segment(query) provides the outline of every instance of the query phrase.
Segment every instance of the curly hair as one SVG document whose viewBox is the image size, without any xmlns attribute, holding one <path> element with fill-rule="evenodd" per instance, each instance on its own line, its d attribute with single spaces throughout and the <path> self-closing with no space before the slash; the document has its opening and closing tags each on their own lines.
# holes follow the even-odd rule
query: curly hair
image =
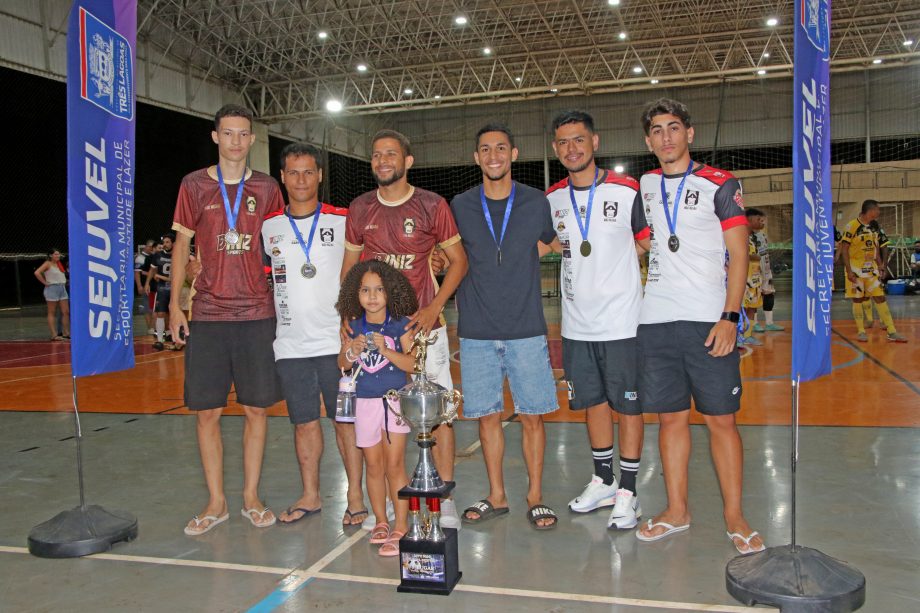
<svg viewBox="0 0 920 613">
<path fill-rule="evenodd" d="M 348 320 L 355 319 L 361 316 L 365 312 L 359 301 L 359 292 L 364 274 L 368 272 L 375 273 L 381 278 L 387 301 L 387 308 L 392 317 L 399 318 L 410 316 L 418 310 L 418 301 L 414 290 L 405 276 L 392 266 L 382 261 L 376 260 L 369 260 L 360 262 L 351 268 L 342 282 L 337 302 L 335 307 L 341 317 Z"/>
</svg>

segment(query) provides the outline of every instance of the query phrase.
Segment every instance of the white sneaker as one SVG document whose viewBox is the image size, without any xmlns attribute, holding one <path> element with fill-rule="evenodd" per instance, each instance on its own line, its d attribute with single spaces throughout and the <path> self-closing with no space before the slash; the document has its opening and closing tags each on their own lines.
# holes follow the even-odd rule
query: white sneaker
<svg viewBox="0 0 920 613">
<path fill-rule="evenodd" d="M 456 505 L 453 499 L 443 499 L 440 506 L 441 510 L 440 525 L 445 528 L 451 528 L 459 531 L 461 528 L 461 521 L 457 511 Z"/>
<path fill-rule="evenodd" d="M 638 519 L 642 514 L 641 507 L 637 498 L 630 490 L 624 489 L 619 489 L 616 494 L 616 502 L 608 520 L 608 528 L 620 529 L 621 530 L 634 528 L 638 523 Z"/>
<path fill-rule="evenodd" d="M 612 485 L 606 485 L 600 477 L 592 474 L 592 478 L 580 495 L 569 502 L 569 507 L 573 512 L 584 513 L 592 511 L 602 507 L 614 505 L 616 500 L 617 492 L 617 483 L 615 477 Z"/>
<path fill-rule="evenodd" d="M 369 514 L 365 520 L 361 524 L 362 530 L 371 531 L 377 523 L 376 517 Z M 395 510 L 392 501 L 387 498 L 386 505 L 387 520 L 391 522 L 395 520 Z"/>
</svg>

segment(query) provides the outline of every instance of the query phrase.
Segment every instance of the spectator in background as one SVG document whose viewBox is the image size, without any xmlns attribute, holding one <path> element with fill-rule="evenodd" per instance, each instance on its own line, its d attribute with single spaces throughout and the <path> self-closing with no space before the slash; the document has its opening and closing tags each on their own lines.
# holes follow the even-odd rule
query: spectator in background
<svg viewBox="0 0 920 613">
<path fill-rule="evenodd" d="M 36 278 L 45 286 L 44 294 L 47 304 L 47 319 L 52 341 L 60 341 L 69 340 L 70 336 L 69 309 L 69 298 L 66 287 L 67 279 L 65 266 L 62 260 L 61 252 L 57 249 L 50 249 L 47 260 L 34 272 Z M 57 313 L 59 307 L 62 319 L 62 333 L 59 334 L 57 323 Z"/>
<path fill-rule="evenodd" d="M 137 303 L 139 308 L 139 312 L 144 315 L 147 329 L 147 334 L 155 334 L 153 326 L 154 321 L 153 312 L 153 306 L 149 300 L 149 293 L 145 288 L 145 281 L 150 264 L 150 259 L 156 251 L 156 241 L 153 239 L 147 239 L 135 258 L 134 265 L 134 280 L 138 298 Z"/>
</svg>

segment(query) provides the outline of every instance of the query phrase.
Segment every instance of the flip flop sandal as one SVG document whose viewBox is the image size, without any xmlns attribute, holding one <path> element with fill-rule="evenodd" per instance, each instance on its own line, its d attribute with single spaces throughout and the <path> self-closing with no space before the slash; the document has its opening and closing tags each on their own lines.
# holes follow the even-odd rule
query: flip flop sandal
<svg viewBox="0 0 920 613">
<path fill-rule="evenodd" d="M 764 551 L 766 545 L 762 544 L 759 548 L 754 548 L 750 542 L 754 537 L 759 536 L 758 531 L 753 531 L 750 535 L 746 537 L 739 533 L 731 533 L 726 530 L 726 534 L 740 555 L 746 555 L 759 552 Z M 748 549 L 742 550 L 735 541 L 736 538 L 744 542 Z"/>
<path fill-rule="evenodd" d="M 299 517 L 285 521 L 279 518 L 278 521 L 283 524 L 293 524 L 303 519 L 308 516 L 320 513 L 322 509 L 321 508 L 311 509 L 313 510 L 300 507 L 289 507 L 285 511 L 289 516 L 297 512 L 303 513 Z"/>
<path fill-rule="evenodd" d="M 661 527 L 665 528 L 665 532 L 657 535 L 647 536 L 643 535 L 640 530 L 636 530 L 636 536 L 638 540 L 645 542 L 652 542 L 660 540 L 674 534 L 688 530 L 690 526 L 690 523 L 684 525 L 676 526 L 666 522 L 653 522 L 653 520 L 649 519 L 645 527 L 647 530 L 651 530 L 657 527 Z"/>
<path fill-rule="evenodd" d="M 543 504 L 538 504 L 531 507 L 530 508 L 527 513 L 527 517 L 532 526 L 538 530 L 547 530 L 555 528 L 558 521 L 558 517 L 554 510 Z M 553 519 L 552 523 L 545 525 L 539 525 L 537 522 L 542 519 Z"/>
<path fill-rule="evenodd" d="M 388 523 L 378 523 L 371 532 L 371 535 L 369 541 L 372 544 L 384 544 L 390 536 L 390 528 Z"/>
<path fill-rule="evenodd" d="M 256 508 L 246 509 L 241 509 L 241 515 L 245 518 L 249 520 L 254 527 L 261 528 L 270 527 L 276 523 L 277 519 L 274 515 L 267 521 L 264 516 L 272 511 L 267 507 L 266 507 L 260 510 Z M 253 518 L 252 514 L 257 514 L 259 519 Z"/>
<path fill-rule="evenodd" d="M 480 523 L 508 513 L 510 507 L 496 507 L 487 499 L 483 499 L 464 510 L 461 518 L 463 523 L 474 524 Z M 479 517 L 471 518 L 466 514 L 472 512 L 477 513 Z"/>
<path fill-rule="evenodd" d="M 347 527 L 357 525 L 361 525 L 368 515 L 368 509 L 362 509 L 353 512 L 347 509 L 346 509 L 342 524 Z M 360 520 L 355 520 L 360 516 Z"/>
<path fill-rule="evenodd" d="M 403 532 L 393 531 L 383 545 L 378 549 L 378 554 L 383 557 L 393 557 L 398 556 L 400 552 L 399 547 L 399 542 L 404 534 Z"/>
<path fill-rule="evenodd" d="M 221 516 L 207 515 L 200 517 L 196 515 L 192 519 L 195 525 L 193 526 L 186 525 L 184 529 L 184 533 L 189 536 L 196 536 L 204 534 L 229 519 L 229 512 Z M 209 522 L 205 527 L 200 526 L 205 522 Z"/>
</svg>

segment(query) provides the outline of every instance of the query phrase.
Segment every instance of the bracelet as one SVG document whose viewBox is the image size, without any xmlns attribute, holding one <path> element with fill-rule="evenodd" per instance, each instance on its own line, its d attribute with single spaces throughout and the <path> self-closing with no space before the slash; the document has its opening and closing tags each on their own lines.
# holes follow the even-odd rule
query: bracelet
<svg viewBox="0 0 920 613">
<path fill-rule="evenodd" d="M 738 323 L 740 319 L 740 313 L 732 311 L 726 311 L 721 314 L 720 320 L 726 320 L 732 323 Z"/>
</svg>

